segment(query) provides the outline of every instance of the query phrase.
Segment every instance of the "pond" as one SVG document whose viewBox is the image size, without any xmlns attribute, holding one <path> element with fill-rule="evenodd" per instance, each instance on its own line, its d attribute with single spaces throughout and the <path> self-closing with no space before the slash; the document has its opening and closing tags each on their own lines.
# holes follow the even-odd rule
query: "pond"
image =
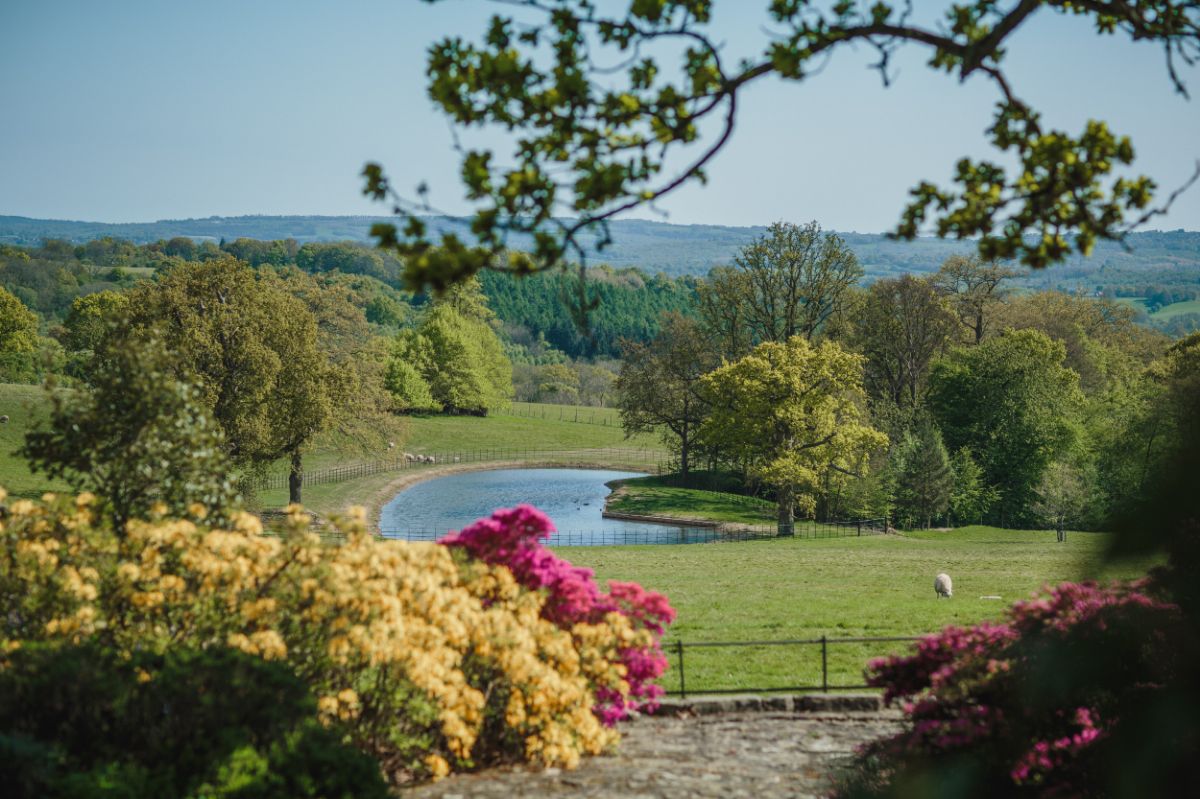
<svg viewBox="0 0 1200 799">
<path fill-rule="evenodd" d="M 638 523 L 602 517 L 605 499 L 612 490 L 605 484 L 614 480 L 645 476 L 638 472 L 590 469 L 496 469 L 461 473 L 422 482 L 401 491 L 381 511 L 380 526 L 383 536 L 416 540 L 437 539 L 451 531 L 456 531 L 498 508 L 526 504 L 534 505 L 550 517 L 558 531 L 549 541 L 551 546 L 689 543 L 712 540 L 719 537 L 713 529 Z"/>
</svg>

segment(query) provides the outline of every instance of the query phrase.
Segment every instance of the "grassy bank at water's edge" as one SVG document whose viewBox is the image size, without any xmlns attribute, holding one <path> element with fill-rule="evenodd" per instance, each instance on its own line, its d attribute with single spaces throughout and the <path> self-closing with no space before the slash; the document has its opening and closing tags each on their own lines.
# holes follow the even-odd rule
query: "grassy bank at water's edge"
<svg viewBox="0 0 1200 799">
<path fill-rule="evenodd" d="M 767 501 L 733 494 L 677 487 L 656 476 L 610 482 L 614 490 L 606 501 L 606 510 L 626 514 L 695 519 L 758 526 L 771 525 L 776 522 L 775 504 Z"/>
</svg>

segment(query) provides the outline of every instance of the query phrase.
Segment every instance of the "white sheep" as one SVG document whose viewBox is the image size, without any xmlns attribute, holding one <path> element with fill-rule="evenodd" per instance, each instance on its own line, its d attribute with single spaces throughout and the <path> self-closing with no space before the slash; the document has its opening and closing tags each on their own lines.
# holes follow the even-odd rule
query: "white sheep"
<svg viewBox="0 0 1200 799">
<path fill-rule="evenodd" d="M 952 582 L 950 576 L 944 573 L 939 573 L 935 578 L 934 585 L 936 597 L 940 599 L 943 596 L 950 599 L 952 596 Z"/>
</svg>

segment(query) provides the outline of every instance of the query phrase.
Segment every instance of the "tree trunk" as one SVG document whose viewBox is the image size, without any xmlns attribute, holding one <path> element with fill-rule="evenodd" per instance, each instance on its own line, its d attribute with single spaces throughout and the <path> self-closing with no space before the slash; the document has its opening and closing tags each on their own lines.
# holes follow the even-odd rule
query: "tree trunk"
<svg viewBox="0 0 1200 799">
<path fill-rule="evenodd" d="M 289 503 L 294 504 L 300 504 L 302 501 L 302 487 L 303 483 L 302 456 L 298 447 L 292 453 L 289 477 Z"/>
<path fill-rule="evenodd" d="M 794 488 L 790 486 L 779 487 L 777 500 L 778 522 L 777 536 L 794 536 Z"/>
<path fill-rule="evenodd" d="M 689 467 L 689 459 L 690 449 L 688 437 L 686 434 L 680 437 L 680 466 L 681 476 L 685 485 L 688 485 Z"/>
</svg>

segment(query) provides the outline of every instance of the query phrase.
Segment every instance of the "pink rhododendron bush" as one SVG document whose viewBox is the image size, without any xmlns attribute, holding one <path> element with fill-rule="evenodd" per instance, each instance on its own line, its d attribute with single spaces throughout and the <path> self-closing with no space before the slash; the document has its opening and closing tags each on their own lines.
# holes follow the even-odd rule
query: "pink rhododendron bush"
<svg viewBox="0 0 1200 799">
<path fill-rule="evenodd" d="M 345 541 L 323 544 L 299 508 L 267 536 L 255 516 L 235 513 L 225 529 L 207 525 L 205 508 L 194 506 L 189 518 L 151 517 L 115 534 L 87 494 L 73 499 L 48 495 L 40 502 L 7 502 L 0 523 L 0 652 L 11 652 L 34 641 L 97 645 L 119 654 L 229 648 L 288 666 L 312 690 L 320 720 L 375 758 L 393 782 L 443 776 L 453 770 L 515 760 L 568 767 L 611 746 L 617 738 L 613 722 L 653 702 L 660 689 L 652 682 L 666 667 L 657 642 L 674 614 L 663 597 L 624 583 L 601 592 L 586 570 L 572 568 L 539 543 L 552 528 L 545 516 L 529 506 L 499 512 L 439 544 L 378 540 L 367 533 L 362 513 L 333 522 Z"/>
<path fill-rule="evenodd" d="M 868 668 L 868 683 L 884 689 L 885 702 L 902 706 L 906 718 L 902 733 L 866 746 L 841 778 L 836 793 L 839 797 L 998 796 L 1153 796 L 1179 778 L 1192 779 L 1199 765 L 1187 757 L 1197 747 L 1197 720 L 1182 716 L 1179 709 L 1195 702 L 1197 641 L 1195 631 L 1178 607 L 1162 598 L 1153 579 L 1127 583 L 1065 583 L 1010 608 L 1003 621 L 964 628 L 952 627 L 921 640 L 915 653 L 873 661 Z"/>
<path fill-rule="evenodd" d="M 544 592 L 546 599 L 541 612 L 542 618 L 569 632 L 579 625 L 593 625 L 622 619 L 643 635 L 635 642 L 621 648 L 619 657 L 626 684 L 621 691 L 609 685 L 598 685 L 596 713 L 608 725 L 627 717 L 630 711 L 653 708 L 664 690 L 654 682 L 667 669 L 667 660 L 660 647 L 660 639 L 676 615 L 663 595 L 647 591 L 635 583 L 609 582 L 609 593 L 602 593 L 594 582 L 592 570 L 573 566 L 543 547 L 541 542 L 555 531 L 549 519 L 530 505 L 498 511 L 490 519 L 481 520 L 457 533 L 442 539 L 441 543 L 464 551 L 477 560 L 508 569 L 520 585 L 532 591 Z"/>
</svg>

